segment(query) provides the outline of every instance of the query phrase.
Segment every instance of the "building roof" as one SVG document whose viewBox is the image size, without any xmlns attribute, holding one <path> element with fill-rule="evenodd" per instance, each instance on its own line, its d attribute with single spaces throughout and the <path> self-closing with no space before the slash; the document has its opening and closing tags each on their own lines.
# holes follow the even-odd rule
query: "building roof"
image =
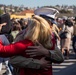
<svg viewBox="0 0 76 75">
<path fill-rule="evenodd" d="M 34 13 L 34 10 L 25 10 L 19 13 L 21 15 L 25 15 L 27 13 Z"/>
</svg>

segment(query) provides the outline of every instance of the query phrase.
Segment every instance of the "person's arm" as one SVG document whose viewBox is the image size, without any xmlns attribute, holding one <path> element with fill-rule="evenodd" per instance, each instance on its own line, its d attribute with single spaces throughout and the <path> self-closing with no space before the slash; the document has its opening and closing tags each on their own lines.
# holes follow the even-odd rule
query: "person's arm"
<svg viewBox="0 0 76 75">
<path fill-rule="evenodd" d="M 50 59 L 55 63 L 62 63 L 64 61 L 64 57 L 62 53 L 59 49 L 60 48 L 56 47 L 55 50 L 50 50 L 51 58 Z"/>
<path fill-rule="evenodd" d="M 16 43 L 5 46 L 3 44 L 1 40 L 0 41 L 0 56 L 3 57 L 10 57 L 16 55 L 20 55 L 24 53 L 28 46 L 32 46 L 34 44 L 29 40 L 24 40 L 17 42 Z"/>
<path fill-rule="evenodd" d="M 3 45 L 9 45 L 10 43 L 6 36 L 3 34 L 1 35 L 0 36 L 0 40 L 2 41 Z"/>
<path fill-rule="evenodd" d="M 27 68 L 38 69 L 45 68 L 43 69 L 47 68 L 46 69 L 50 67 L 48 61 L 44 60 L 46 59 L 37 60 L 39 59 L 28 58 L 21 56 L 14 56 L 10 58 L 9 63 L 11 63 L 12 66 L 14 66 L 22 68 Z M 1 38 L 2 42 L 4 45 L 8 45 L 9 43 L 9 42 L 5 35 L 0 35 L 0 40 Z"/>
<path fill-rule="evenodd" d="M 1 24 L 0 25 L 0 31 L 1 33 L 2 26 L 6 25 L 8 23 L 3 23 Z"/>
<path fill-rule="evenodd" d="M 9 62 L 13 67 L 26 68 L 39 69 L 46 69 L 50 68 L 51 64 L 48 60 L 47 62 L 44 57 L 39 60 L 38 59 L 28 58 L 21 56 L 12 56 L 14 57 L 10 58 Z"/>
<path fill-rule="evenodd" d="M 56 47 L 55 50 L 49 50 L 45 48 L 40 44 L 39 46 L 32 46 L 28 47 L 32 49 L 31 50 L 27 50 L 25 51 L 26 53 L 27 54 L 31 56 L 32 57 L 36 56 L 45 55 L 46 58 L 47 56 L 47 60 L 51 61 L 55 63 L 60 63 L 64 61 L 64 57 L 60 50 Z"/>
</svg>

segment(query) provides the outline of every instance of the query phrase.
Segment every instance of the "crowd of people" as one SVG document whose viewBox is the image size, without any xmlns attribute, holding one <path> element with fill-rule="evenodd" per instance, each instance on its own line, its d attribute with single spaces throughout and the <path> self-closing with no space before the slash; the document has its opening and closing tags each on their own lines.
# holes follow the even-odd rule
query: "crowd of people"
<svg viewBox="0 0 76 75">
<path fill-rule="evenodd" d="M 7 71 L 3 74 L 8 75 L 53 75 L 52 70 L 52 63 L 59 63 L 59 64 L 63 62 L 65 58 L 66 59 L 69 59 L 70 45 L 72 40 L 73 47 L 75 54 L 75 58 L 76 56 L 76 23 L 76 17 L 66 17 L 64 16 L 60 18 L 55 16 L 59 13 L 58 11 L 54 9 L 44 8 L 38 8 L 40 9 L 36 9 L 34 13 L 36 14 L 31 17 L 33 18 L 27 19 L 22 19 L 24 18 L 18 19 L 14 19 L 16 18 L 10 19 L 11 23 L 11 27 L 9 33 L 9 35 L 4 34 L 0 34 L 0 57 L 4 59 L 7 59 L 8 63 L 7 67 L 8 73 Z M 3 26 L 6 26 L 6 23 L 2 23 L 1 25 L 0 23 L 0 33 L 1 31 Z"/>
</svg>

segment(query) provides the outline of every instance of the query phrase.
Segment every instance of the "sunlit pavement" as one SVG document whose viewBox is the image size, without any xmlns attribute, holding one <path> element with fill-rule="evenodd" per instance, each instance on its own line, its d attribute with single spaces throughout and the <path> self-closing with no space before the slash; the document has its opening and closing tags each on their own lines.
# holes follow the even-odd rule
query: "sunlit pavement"
<svg viewBox="0 0 76 75">
<path fill-rule="evenodd" d="M 2 75 L 6 70 L 4 64 L 2 70 L 0 73 L 0 75 Z"/>
</svg>

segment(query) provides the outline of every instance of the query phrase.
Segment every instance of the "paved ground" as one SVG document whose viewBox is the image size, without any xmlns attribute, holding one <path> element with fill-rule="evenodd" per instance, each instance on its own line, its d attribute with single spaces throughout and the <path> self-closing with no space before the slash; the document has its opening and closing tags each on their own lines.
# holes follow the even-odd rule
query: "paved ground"
<svg viewBox="0 0 76 75">
<path fill-rule="evenodd" d="M 72 54 L 71 53 L 70 58 L 69 60 L 65 60 L 63 63 L 59 64 L 53 64 L 53 75 L 76 75 L 76 59 L 74 58 L 74 54 Z"/>
<path fill-rule="evenodd" d="M 0 75 L 2 75 L 6 70 L 4 64 L 2 70 L 0 73 Z"/>
</svg>

